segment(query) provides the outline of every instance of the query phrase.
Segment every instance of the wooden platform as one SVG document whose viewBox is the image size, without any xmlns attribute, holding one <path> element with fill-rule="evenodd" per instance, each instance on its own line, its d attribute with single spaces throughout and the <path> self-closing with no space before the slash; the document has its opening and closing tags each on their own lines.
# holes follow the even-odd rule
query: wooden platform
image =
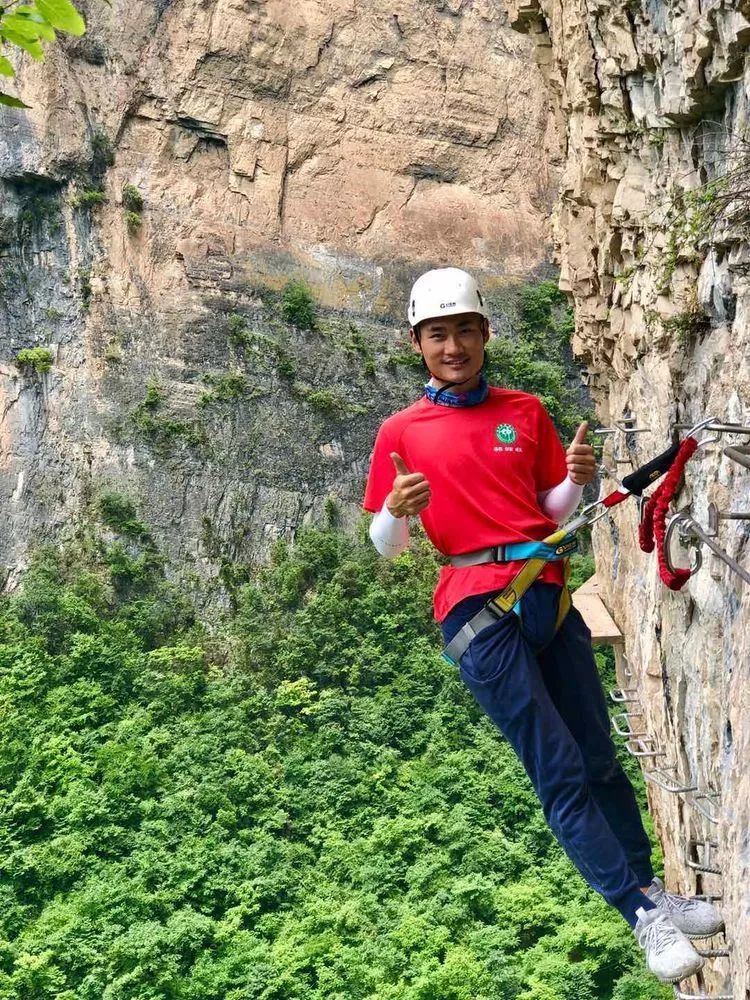
<svg viewBox="0 0 750 1000">
<path fill-rule="evenodd" d="M 593 644 L 600 644 L 617 645 L 623 643 L 623 635 L 608 611 L 600 595 L 600 588 L 595 574 L 587 580 L 572 596 L 573 604 L 581 614 L 591 631 Z"/>
</svg>

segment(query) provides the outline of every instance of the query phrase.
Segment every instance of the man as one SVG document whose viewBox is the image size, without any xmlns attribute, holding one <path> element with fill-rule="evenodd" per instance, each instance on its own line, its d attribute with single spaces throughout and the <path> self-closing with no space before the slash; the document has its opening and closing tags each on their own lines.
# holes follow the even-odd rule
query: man
<svg viewBox="0 0 750 1000">
<path fill-rule="evenodd" d="M 393 557 L 409 546 L 408 517 L 419 515 L 429 539 L 452 563 L 442 568 L 434 596 L 434 609 L 446 642 L 517 574 L 523 562 L 513 558 L 512 544 L 545 538 L 578 507 L 584 485 L 595 477 L 596 463 L 582 423 L 566 452 L 540 400 L 526 393 L 488 386 L 482 371 L 489 330 L 487 311 L 475 280 L 461 269 L 447 268 L 428 271 L 413 285 L 408 308 L 412 348 L 421 354 L 431 377 L 420 400 L 385 420 L 377 435 L 363 506 L 375 514 L 369 533 L 380 554 Z M 562 562 L 550 562 L 516 608 L 477 634 L 460 661 L 463 682 L 517 752 L 541 801 L 548 824 L 585 880 L 621 913 L 635 931 L 650 969 L 663 981 L 677 981 L 699 970 L 703 961 L 687 938 L 712 935 L 724 927 L 718 911 L 711 904 L 666 893 L 651 868 L 650 848 L 632 788 L 616 758 L 609 731 L 609 718 L 591 647 L 589 629 L 573 607 L 556 628 L 564 577 Z"/>
</svg>

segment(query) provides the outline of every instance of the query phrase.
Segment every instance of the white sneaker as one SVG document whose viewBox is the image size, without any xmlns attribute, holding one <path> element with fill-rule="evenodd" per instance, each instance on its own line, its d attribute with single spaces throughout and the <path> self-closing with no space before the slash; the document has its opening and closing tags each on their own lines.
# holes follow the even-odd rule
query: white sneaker
<svg viewBox="0 0 750 1000">
<path fill-rule="evenodd" d="M 635 912 L 638 919 L 634 932 L 639 944 L 645 953 L 647 967 L 662 982 L 675 983 L 697 972 L 704 965 L 704 960 L 696 951 L 685 935 L 675 926 L 670 917 L 657 908 L 648 910 L 641 907 Z"/>
<path fill-rule="evenodd" d="M 724 921 L 718 909 L 707 901 L 677 895 L 666 892 L 662 881 L 655 877 L 646 895 L 658 908 L 661 912 L 670 917 L 674 925 L 689 938 L 701 938 L 714 936 L 724 930 Z"/>
</svg>

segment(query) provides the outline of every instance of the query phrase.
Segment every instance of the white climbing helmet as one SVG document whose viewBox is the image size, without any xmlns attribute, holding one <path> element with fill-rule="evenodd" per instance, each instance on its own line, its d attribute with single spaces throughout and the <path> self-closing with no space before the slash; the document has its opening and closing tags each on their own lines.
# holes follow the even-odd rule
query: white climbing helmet
<svg viewBox="0 0 750 1000">
<path fill-rule="evenodd" d="M 476 281 L 469 273 L 457 268 L 450 267 L 431 270 L 418 277 L 411 290 L 408 308 L 408 317 L 411 328 L 426 319 L 469 312 L 479 313 L 483 318 L 488 318 L 483 299 Z"/>
</svg>

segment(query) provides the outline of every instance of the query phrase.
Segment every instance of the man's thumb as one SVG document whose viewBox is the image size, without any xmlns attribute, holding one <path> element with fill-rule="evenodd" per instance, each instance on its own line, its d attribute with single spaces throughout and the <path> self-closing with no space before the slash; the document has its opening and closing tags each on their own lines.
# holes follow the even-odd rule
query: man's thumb
<svg viewBox="0 0 750 1000">
<path fill-rule="evenodd" d="M 572 444 L 581 444 L 585 443 L 586 435 L 588 431 L 588 421 L 583 421 L 580 425 L 577 430 Z"/>
<path fill-rule="evenodd" d="M 392 452 L 390 455 L 398 475 L 408 475 L 409 471 L 404 461 L 398 453 Z"/>
</svg>

